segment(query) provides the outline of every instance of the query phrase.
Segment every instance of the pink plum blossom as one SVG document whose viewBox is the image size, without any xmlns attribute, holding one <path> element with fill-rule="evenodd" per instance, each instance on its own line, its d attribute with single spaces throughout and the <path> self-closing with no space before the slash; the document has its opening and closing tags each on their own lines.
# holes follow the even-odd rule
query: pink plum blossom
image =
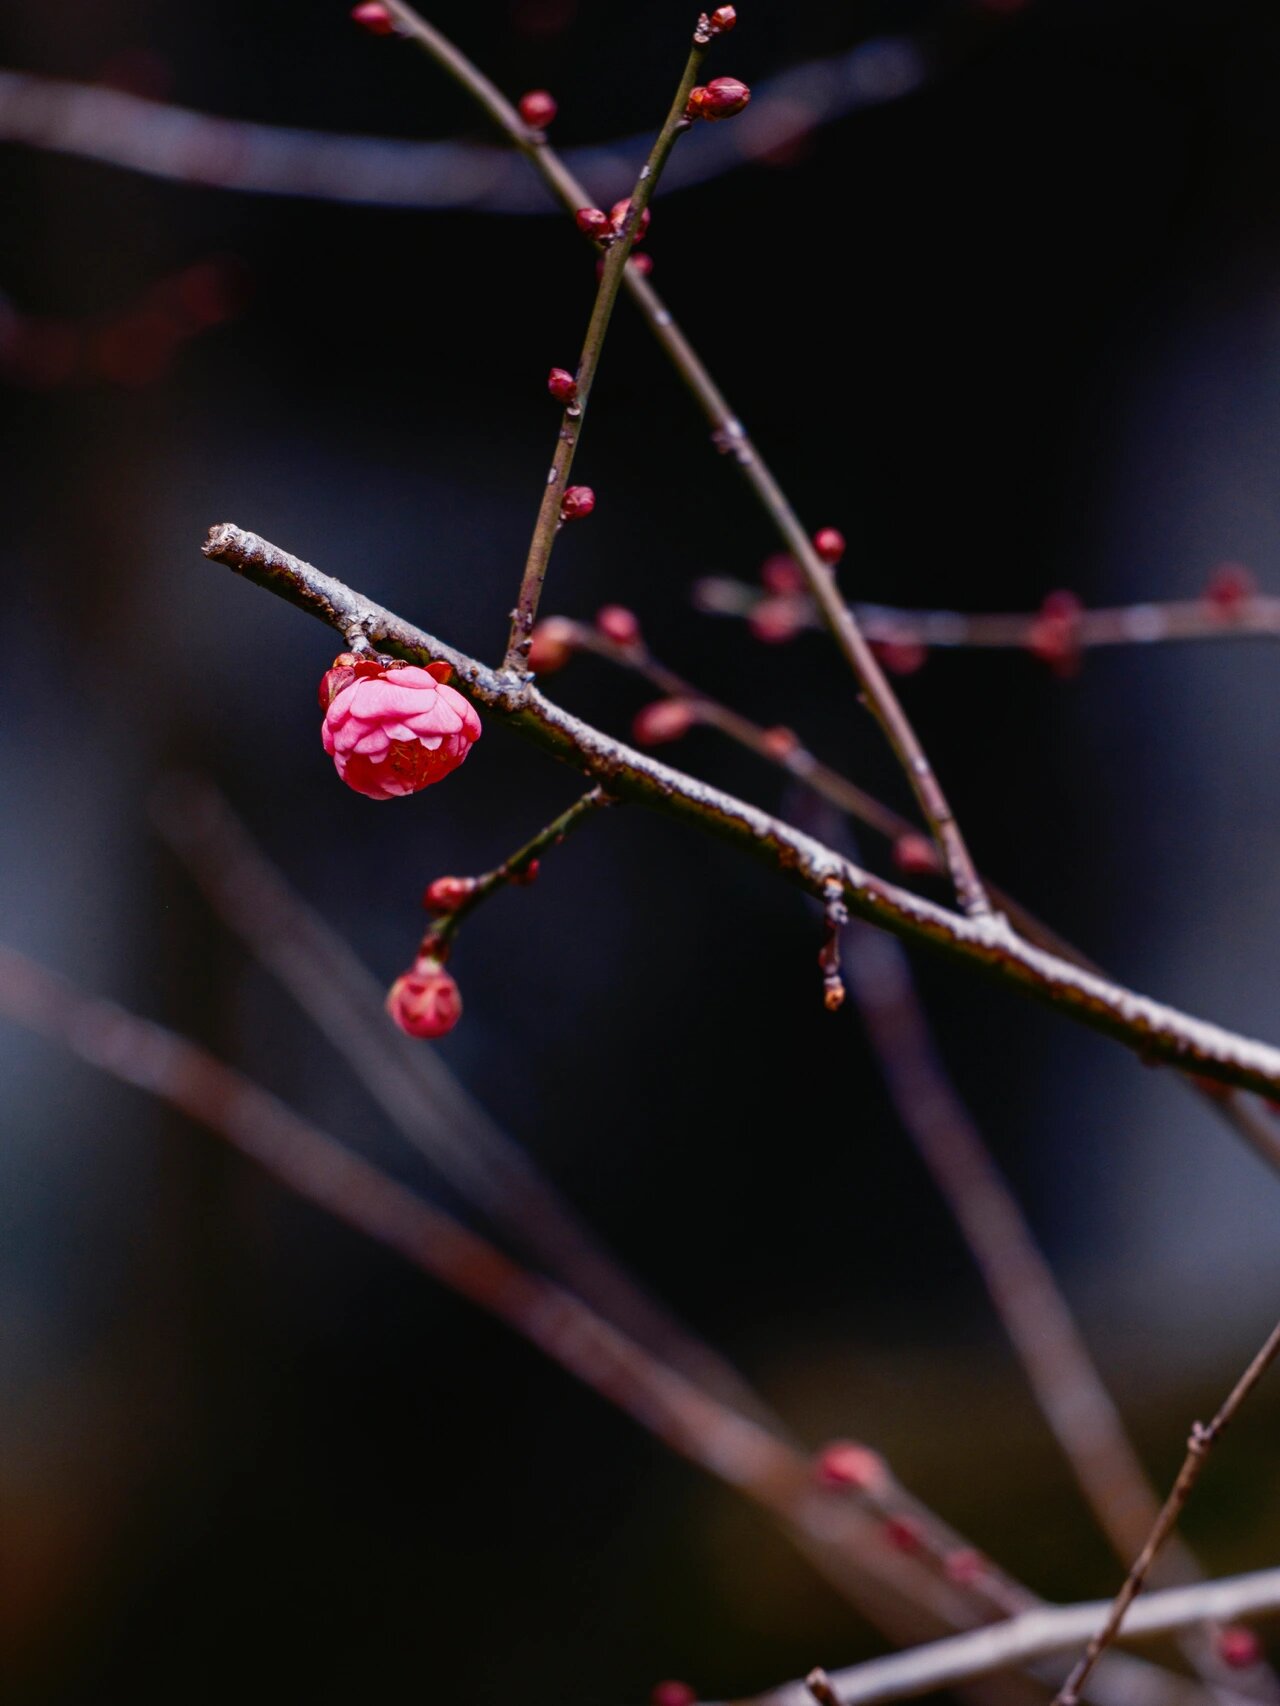
<svg viewBox="0 0 1280 1706">
<path fill-rule="evenodd" d="M 321 701 L 325 708 L 322 738 L 325 751 L 333 757 L 339 776 L 356 791 L 378 801 L 414 793 L 442 779 L 463 762 L 482 729 L 479 718 L 471 705 L 436 672 L 447 673 L 447 666 L 404 666 L 342 654 L 321 683 Z"/>
</svg>

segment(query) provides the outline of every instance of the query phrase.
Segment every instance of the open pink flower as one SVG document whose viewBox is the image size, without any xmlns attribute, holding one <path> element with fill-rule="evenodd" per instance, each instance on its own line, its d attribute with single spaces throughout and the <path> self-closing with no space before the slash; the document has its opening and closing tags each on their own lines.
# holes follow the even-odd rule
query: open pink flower
<svg viewBox="0 0 1280 1706">
<path fill-rule="evenodd" d="M 482 729 L 477 713 L 458 692 L 446 684 L 448 665 L 402 666 L 342 654 L 321 683 L 321 701 L 326 707 L 322 736 L 325 751 L 333 757 L 339 776 L 356 791 L 378 801 L 414 793 L 442 779 L 463 762 Z"/>
</svg>

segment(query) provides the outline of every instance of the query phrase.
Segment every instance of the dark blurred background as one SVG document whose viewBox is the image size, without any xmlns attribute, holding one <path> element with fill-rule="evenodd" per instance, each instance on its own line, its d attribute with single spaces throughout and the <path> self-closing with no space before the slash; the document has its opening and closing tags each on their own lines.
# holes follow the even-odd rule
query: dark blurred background
<svg viewBox="0 0 1280 1706">
<path fill-rule="evenodd" d="M 564 218 L 384 209 L 224 193 L 9 146 L 0 198 L 0 293 L 40 334 L 6 370 L 0 933 L 78 980 L 203 1039 L 332 1131 L 436 1192 L 314 1030 L 221 928 L 148 828 L 147 797 L 173 765 L 211 772 L 300 891 L 388 981 L 410 958 L 428 877 L 490 866 L 574 796 L 572 775 L 493 728 L 448 788 L 384 810 L 341 788 L 320 748 L 314 690 L 335 638 L 199 556 L 211 522 L 247 525 L 467 649 L 497 657 L 555 428 L 544 372 L 573 364 L 593 289 L 591 261 Z M 0 1655 L 16 1700 L 48 1706 L 261 1696 L 623 1705 L 669 1674 L 721 1695 L 877 1650 L 871 1634 L 758 1517 L 431 1282 L 294 1201 L 200 1131 L 6 1027 L 0 1165 L 0 1524 L 6 1561 Z M 1280 549 L 1280 12 L 1259 0 L 745 2 L 715 68 L 754 81 L 870 44 L 908 73 L 776 155 L 660 198 L 650 242 L 656 279 L 809 522 L 845 530 L 849 594 L 907 604 L 1027 609 L 1061 586 L 1094 603 L 1194 595 L 1221 560 L 1249 563 L 1270 590 Z M 886 1451 L 915 1490 L 1049 1596 L 1103 1594 L 1117 1576 L 1033 1408 L 946 1215 L 897 1127 L 854 1014 L 822 1011 L 812 909 L 733 853 L 631 811 L 601 819 L 468 925 L 454 963 L 468 1009 L 445 1060 L 659 1296 L 734 1358 L 808 1442 L 850 1433 Z M 1274 948 L 1280 821 L 1272 769 L 1280 680 L 1265 642 L 1098 653 L 1067 683 L 1022 655 L 936 657 L 901 687 L 984 868 L 1133 985 L 1260 1036 L 1280 1036 Z M 916 964 L 948 1063 L 1029 1209 L 1158 1478 L 1277 1309 L 1277 1185 L 1201 1107 L 1109 1043 L 922 957 Z M 688 589 L 704 573 L 753 575 L 775 541 L 628 305 L 618 311 L 578 466 L 599 506 L 557 549 L 547 607 L 580 616 L 627 602 L 670 663 L 905 807 L 903 786 L 823 638 L 765 649 L 740 625 L 695 614 Z M 466 102 L 413 47 L 357 31 L 342 2 L 11 1 L 0 29 L 7 66 L 126 87 L 238 119 L 400 136 L 483 138 Z M 555 90 L 559 143 L 602 143 L 654 127 L 679 69 L 688 5 L 525 0 L 429 9 L 508 91 Z M 1280 1542 L 1273 1395 L 1243 1421 L 1186 1521 L 1212 1569 L 1263 1565 Z M 158 354 L 128 317 L 186 269 L 215 262 L 220 323 Z M 555 697 L 618 732 L 649 694 L 588 658 L 553 683 Z M 702 731 L 674 759 L 772 808 L 778 776 Z"/>
</svg>

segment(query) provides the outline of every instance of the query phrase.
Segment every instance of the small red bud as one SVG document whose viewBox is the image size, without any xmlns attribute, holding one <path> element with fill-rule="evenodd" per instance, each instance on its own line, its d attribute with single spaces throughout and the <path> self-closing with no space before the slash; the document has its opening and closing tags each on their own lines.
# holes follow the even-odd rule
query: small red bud
<svg viewBox="0 0 1280 1706">
<path fill-rule="evenodd" d="M 765 644 L 782 644 L 794 639 L 802 627 L 800 612 L 794 598 L 784 597 L 765 597 L 757 603 L 748 616 L 748 624 L 754 637 Z"/>
<path fill-rule="evenodd" d="M 397 1025 L 408 1035 L 420 1038 L 437 1038 L 453 1030 L 461 1015 L 462 1005 L 458 988 L 453 978 L 436 960 L 424 958 L 419 960 L 413 969 L 396 979 L 388 992 L 386 1010 Z"/>
<path fill-rule="evenodd" d="M 1038 615 L 1030 625 L 1025 644 L 1032 655 L 1048 665 L 1054 675 L 1064 680 L 1078 672 L 1081 660 L 1079 625 L 1083 607 L 1074 593 L 1060 589 L 1046 595 Z"/>
<path fill-rule="evenodd" d="M 627 198 L 616 202 L 611 209 L 609 217 L 611 227 L 615 234 L 620 236 L 627 218 L 631 210 L 631 199 Z M 640 245 L 649 229 L 651 221 L 651 210 L 646 206 L 641 216 L 633 240 L 633 245 Z"/>
<path fill-rule="evenodd" d="M 562 617 L 550 617 L 537 624 L 532 632 L 527 659 L 528 667 L 537 674 L 550 674 L 564 667 L 572 658 L 575 648 L 576 631 L 573 623 Z"/>
<path fill-rule="evenodd" d="M 383 36 L 394 34 L 396 30 L 396 24 L 386 7 L 377 0 L 367 0 L 353 8 L 350 15 L 352 20 L 372 34 Z"/>
<path fill-rule="evenodd" d="M 708 21 L 712 31 L 719 34 L 728 33 L 735 27 L 737 20 L 736 8 L 731 5 L 724 5 L 716 8 L 710 15 Z"/>
<path fill-rule="evenodd" d="M 696 1706 L 697 1695 L 694 1689 L 684 1681 L 666 1680 L 655 1685 L 650 1696 L 650 1706 Z"/>
<path fill-rule="evenodd" d="M 609 605 L 601 609 L 596 615 L 596 627 L 604 637 L 620 647 L 636 647 L 641 641 L 641 631 L 638 619 L 630 609 L 617 605 Z"/>
<path fill-rule="evenodd" d="M 924 835 L 916 833 L 905 833 L 895 841 L 892 851 L 893 862 L 897 869 L 908 875 L 928 875 L 937 873 L 940 867 L 938 857 L 933 845 Z"/>
<path fill-rule="evenodd" d="M 977 1585 L 989 1572 L 989 1562 L 980 1552 L 971 1548 L 961 1548 L 946 1555 L 943 1561 L 943 1570 L 948 1579 L 958 1586 L 969 1587 Z"/>
<path fill-rule="evenodd" d="M 882 665 L 889 673 L 902 676 L 914 674 L 922 668 L 927 660 L 927 649 L 917 641 L 894 639 L 872 642 L 872 649 Z"/>
<path fill-rule="evenodd" d="M 556 401 L 568 406 L 576 402 L 578 395 L 577 383 L 573 373 L 561 368 L 552 368 L 548 376 L 547 387 L 550 394 Z"/>
<path fill-rule="evenodd" d="M 534 90 L 523 94 L 518 103 L 518 110 L 522 119 L 532 129 L 543 130 L 553 122 L 558 110 L 557 102 L 547 90 Z"/>
<path fill-rule="evenodd" d="M 747 85 L 732 77 L 720 77 L 703 86 L 698 86 L 691 91 L 686 109 L 687 118 L 715 121 L 731 117 L 743 111 L 751 100 L 751 92 Z"/>
<path fill-rule="evenodd" d="M 886 1466 L 879 1454 L 862 1445 L 849 1441 L 835 1441 L 823 1447 L 814 1464 L 816 1478 L 822 1485 L 857 1492 L 881 1492 L 887 1484 Z"/>
<path fill-rule="evenodd" d="M 780 762 L 784 762 L 800 749 L 800 740 L 793 730 L 784 726 L 777 726 L 764 731 L 762 739 L 769 756 Z"/>
<path fill-rule="evenodd" d="M 654 745 L 676 740 L 684 736 L 696 721 L 694 710 L 685 700 L 670 698 L 654 702 L 644 707 L 636 714 L 632 725 L 634 738 L 642 745 Z"/>
<path fill-rule="evenodd" d="M 803 575 L 799 565 L 793 557 L 785 553 L 776 553 L 767 558 L 760 568 L 760 581 L 769 592 L 779 595 L 801 591 L 804 585 Z"/>
<path fill-rule="evenodd" d="M 540 874 L 540 859 L 534 858 L 518 870 L 511 872 L 509 879 L 514 885 L 526 886 L 536 882 Z"/>
<path fill-rule="evenodd" d="M 432 881 L 425 890 L 422 899 L 423 908 L 433 916 L 444 916 L 455 912 L 476 888 L 476 880 L 471 877 L 443 876 Z"/>
<path fill-rule="evenodd" d="M 593 489 L 587 486 L 570 486 L 564 491 L 560 512 L 561 520 L 566 522 L 584 518 L 590 515 L 594 510 L 596 501 Z"/>
<path fill-rule="evenodd" d="M 598 241 L 612 235 L 612 229 L 608 215 L 598 208 L 588 207 L 575 211 L 575 222 L 580 232 Z"/>
<path fill-rule="evenodd" d="M 817 554 L 827 565 L 834 565 L 840 561 L 846 551 L 846 540 L 840 531 L 832 527 L 826 527 L 814 534 L 812 543 Z"/>
<path fill-rule="evenodd" d="M 1218 1655 L 1224 1664 L 1233 1669 L 1247 1669 L 1258 1663 L 1262 1655 L 1261 1644 L 1252 1630 L 1240 1625 L 1229 1625 L 1222 1628 L 1218 1635 L 1217 1644 Z"/>
<path fill-rule="evenodd" d="M 1242 564 L 1227 562 L 1215 568 L 1206 585 L 1203 596 L 1219 615 L 1229 617 L 1238 614 L 1241 607 L 1257 594 L 1257 583 L 1252 571 Z"/>
<path fill-rule="evenodd" d="M 920 1522 L 911 1516 L 896 1516 L 888 1518 L 883 1524 L 881 1531 L 884 1538 L 893 1548 L 907 1554 L 919 1553 L 924 1544 L 924 1531 Z"/>
</svg>

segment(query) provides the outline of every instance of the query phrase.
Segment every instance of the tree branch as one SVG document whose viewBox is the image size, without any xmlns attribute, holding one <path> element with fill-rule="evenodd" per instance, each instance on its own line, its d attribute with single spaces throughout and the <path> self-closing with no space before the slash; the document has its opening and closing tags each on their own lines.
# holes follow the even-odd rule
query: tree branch
<svg viewBox="0 0 1280 1706">
<path fill-rule="evenodd" d="M 1280 1050 L 1209 1024 L 1075 966 L 1020 939 L 999 918 L 964 918 L 863 871 L 840 855 L 757 808 L 675 770 L 603 734 L 560 708 L 511 673 L 493 671 L 271 544 L 229 523 L 212 529 L 203 553 L 324 621 L 354 643 L 360 638 L 415 661 L 446 661 L 453 666 L 459 691 L 557 758 L 602 783 L 608 792 L 702 829 L 750 853 L 820 900 L 836 878 L 852 912 L 911 940 L 926 944 L 1123 1042 L 1147 1060 L 1164 1062 L 1270 1097 L 1280 1097 Z"/>
<path fill-rule="evenodd" d="M 1208 1425 L 1194 1423 L 1188 1442 L 1187 1453 L 1173 1487 L 1101 1628 L 1094 1634 L 1079 1661 L 1056 1696 L 1053 1706 L 1077 1706 L 1081 1692 L 1104 1650 L 1115 1639 L 1134 1599 L 1141 1591 L 1151 1567 L 1171 1534 L 1203 1468 L 1207 1455 L 1280 1352 L 1280 1326 L 1279 1322 Z"/>
<path fill-rule="evenodd" d="M 1105 1614 L 1108 1602 L 1093 1602 L 1063 1607 L 1037 1607 L 1001 1623 L 830 1673 L 828 1680 L 842 1706 L 870 1706 L 950 1688 L 995 1671 L 1071 1650 Z M 1134 1607 L 1123 1633 L 1125 1641 L 1154 1637 L 1208 1621 L 1226 1621 L 1280 1611 L 1280 1568 L 1150 1593 Z M 797 1681 L 756 1697 L 750 1706 L 813 1706 L 807 1683 Z"/>
</svg>

